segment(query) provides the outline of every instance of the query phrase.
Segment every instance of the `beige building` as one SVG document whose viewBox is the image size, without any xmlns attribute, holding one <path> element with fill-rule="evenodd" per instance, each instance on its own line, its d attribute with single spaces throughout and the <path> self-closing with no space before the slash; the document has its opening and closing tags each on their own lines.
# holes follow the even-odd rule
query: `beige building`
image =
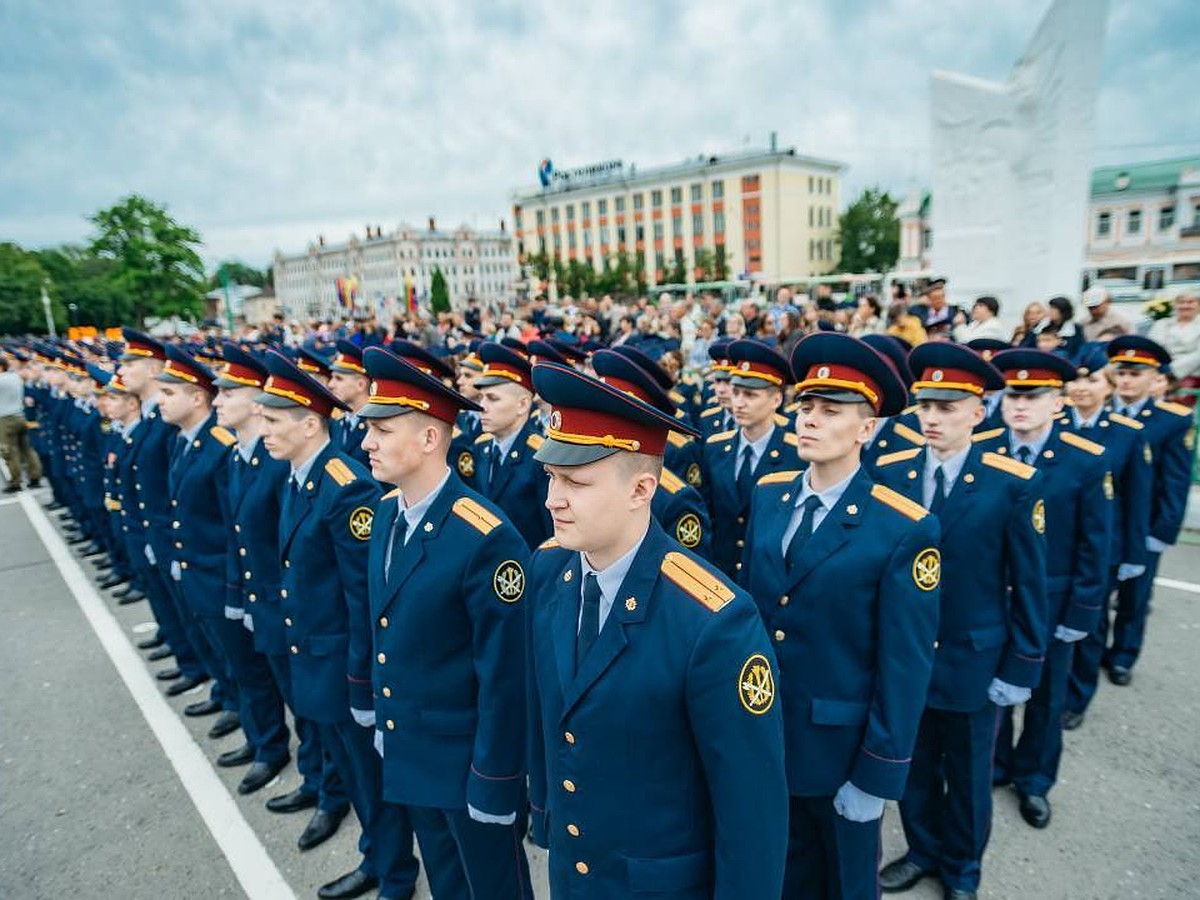
<svg viewBox="0 0 1200 900">
<path fill-rule="evenodd" d="M 774 148 L 703 157 L 672 165 L 644 168 L 613 161 L 569 171 L 556 171 L 547 159 L 538 171 L 543 186 L 517 190 L 513 196 L 514 232 L 520 257 L 543 251 L 565 262 L 576 260 L 590 263 L 597 272 L 617 253 L 641 258 L 648 284 L 663 285 L 682 269 L 690 284 L 722 270 L 729 279 L 746 278 L 767 283 L 829 273 L 838 259 L 836 235 L 843 164 Z M 696 262 L 710 262 L 707 273 Z"/>
</svg>

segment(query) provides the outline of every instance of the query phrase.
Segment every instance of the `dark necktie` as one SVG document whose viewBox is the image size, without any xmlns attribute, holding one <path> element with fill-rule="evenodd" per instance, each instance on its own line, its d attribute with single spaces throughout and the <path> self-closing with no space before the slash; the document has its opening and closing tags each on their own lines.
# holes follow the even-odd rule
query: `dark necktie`
<svg viewBox="0 0 1200 900">
<path fill-rule="evenodd" d="M 1032 450 L 1027 446 L 1021 446 L 1017 448 L 1015 455 L 1019 461 L 1027 465 L 1032 465 Z"/>
<path fill-rule="evenodd" d="M 407 518 L 401 513 L 393 523 L 392 531 L 385 561 L 385 583 L 390 582 L 390 574 L 395 557 L 401 547 L 403 547 L 407 530 Z"/>
<path fill-rule="evenodd" d="M 803 549 L 811 537 L 814 530 L 813 525 L 816 510 L 822 506 L 819 495 L 812 494 L 802 503 L 803 513 L 799 525 L 788 546 L 785 560 L 788 570 L 794 569 L 798 562 Z"/>
<path fill-rule="evenodd" d="M 929 508 L 929 511 L 935 515 L 939 514 L 944 506 L 946 495 L 945 473 L 942 465 L 937 465 L 935 469 L 934 478 L 935 482 L 934 489 Z"/>
<path fill-rule="evenodd" d="M 742 507 L 749 503 L 753 483 L 753 461 L 752 457 L 753 449 L 748 442 L 742 449 L 740 467 L 736 479 L 737 494 Z"/>
<path fill-rule="evenodd" d="M 498 478 L 503 453 L 497 443 L 493 442 L 491 452 L 489 478 L 489 484 L 495 484 Z"/>
<path fill-rule="evenodd" d="M 576 672 L 580 668 L 587 654 L 597 639 L 599 630 L 599 609 L 601 592 L 596 573 L 588 573 L 585 577 L 583 593 L 581 618 L 576 643 Z"/>
</svg>

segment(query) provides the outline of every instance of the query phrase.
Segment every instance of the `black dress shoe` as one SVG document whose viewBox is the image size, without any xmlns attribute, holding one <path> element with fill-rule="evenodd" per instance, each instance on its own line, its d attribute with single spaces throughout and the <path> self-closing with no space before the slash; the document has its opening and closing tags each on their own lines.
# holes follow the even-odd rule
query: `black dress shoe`
<svg viewBox="0 0 1200 900">
<path fill-rule="evenodd" d="M 141 640 L 136 645 L 138 649 L 146 650 L 159 648 L 165 645 L 165 641 L 159 635 Z"/>
<path fill-rule="evenodd" d="M 255 750 L 249 743 L 245 743 L 240 747 L 220 754 L 217 759 L 217 766 L 225 768 L 231 768 L 249 764 L 254 761 Z"/>
<path fill-rule="evenodd" d="M 128 605 L 139 602 L 146 599 L 146 595 L 138 589 L 133 590 L 121 596 L 117 604 L 121 606 Z"/>
<path fill-rule="evenodd" d="M 108 568 L 112 568 L 113 562 L 106 552 L 104 556 L 91 556 L 90 561 L 92 565 L 98 569 Z"/>
<path fill-rule="evenodd" d="M 161 646 L 156 649 L 147 655 L 147 660 L 152 661 L 158 661 L 172 657 L 174 655 L 172 650 L 169 647 Z"/>
<path fill-rule="evenodd" d="M 1051 808 L 1046 797 L 1042 796 L 1024 794 L 1019 792 L 1019 810 L 1023 819 L 1033 828 L 1042 829 L 1047 827 L 1051 818 Z"/>
<path fill-rule="evenodd" d="M 882 891 L 888 893 L 895 893 L 909 890 L 923 878 L 933 873 L 922 868 L 905 857 L 901 857 L 883 867 L 879 874 L 879 881 Z"/>
<path fill-rule="evenodd" d="M 222 710 L 221 702 L 211 699 L 204 699 L 187 705 L 184 709 L 184 715 L 190 717 L 202 717 L 218 713 Z"/>
<path fill-rule="evenodd" d="M 121 599 L 136 591 L 138 589 L 131 583 L 124 588 L 118 591 L 114 591 L 113 596 L 118 599 Z"/>
<path fill-rule="evenodd" d="M 283 814 L 296 812 L 315 807 L 318 799 L 316 795 L 303 792 L 300 788 L 289 793 L 269 799 L 266 804 L 266 809 L 272 812 Z"/>
<path fill-rule="evenodd" d="M 237 713 L 232 711 L 223 711 L 210 729 L 207 736 L 211 739 L 218 739 L 223 737 L 232 733 L 240 728 L 240 719 Z"/>
<path fill-rule="evenodd" d="M 379 878 L 364 873 L 360 870 L 355 870 L 320 887 L 317 896 L 323 900 L 347 900 L 358 897 L 377 887 Z"/>
<path fill-rule="evenodd" d="M 13 482 L 3 489 L 3 494 L 14 494 L 19 492 L 22 490 L 22 486 L 18 482 Z"/>
<path fill-rule="evenodd" d="M 94 542 L 81 549 L 81 554 L 83 558 L 90 558 L 99 556 L 107 551 L 102 546 Z"/>
<path fill-rule="evenodd" d="M 1127 667 L 1114 665 L 1109 668 L 1108 677 L 1111 683 L 1118 686 L 1126 686 L 1130 684 L 1132 680 L 1132 671 Z"/>
<path fill-rule="evenodd" d="M 181 671 L 177 668 L 170 668 L 168 669 L 160 670 L 155 675 L 156 679 L 160 681 L 174 681 L 182 677 Z"/>
<path fill-rule="evenodd" d="M 339 814 L 317 809 L 298 840 L 298 846 L 301 851 L 309 850 L 323 843 L 335 834 L 347 812 Z"/>
<path fill-rule="evenodd" d="M 258 761 L 253 763 L 239 784 L 237 790 L 240 795 L 249 795 L 261 789 L 277 776 L 279 772 L 287 766 L 290 758 L 285 756 L 276 763 L 270 763 Z"/>
<path fill-rule="evenodd" d="M 91 539 L 80 533 L 76 533 L 75 536 L 68 538 L 67 543 L 72 546 L 87 543 Z"/>
<path fill-rule="evenodd" d="M 64 509 L 64 505 L 56 501 L 54 501 L 44 507 L 49 512 L 56 512 Z"/>
<path fill-rule="evenodd" d="M 128 582 L 129 576 L 111 574 L 99 585 L 102 590 L 107 590 L 111 588 L 117 587 Z"/>
<path fill-rule="evenodd" d="M 37 478 L 28 482 L 28 487 L 32 489 L 39 488 L 42 486 L 42 478 Z"/>
<path fill-rule="evenodd" d="M 1083 724 L 1084 718 L 1084 713 L 1067 710 L 1063 712 L 1061 719 L 1061 727 L 1065 730 L 1074 730 L 1078 728 Z"/>
<path fill-rule="evenodd" d="M 412 900 L 416 892 L 415 884 L 414 887 L 404 894 L 393 897 L 389 895 L 383 895 L 382 893 L 377 896 L 376 900 Z"/>
<path fill-rule="evenodd" d="M 209 680 L 208 675 L 194 677 L 182 678 L 170 686 L 166 691 L 167 696 L 177 696 L 198 686 L 203 684 Z"/>
<path fill-rule="evenodd" d="M 947 888 L 944 893 L 945 900 L 977 900 L 977 892 Z"/>
</svg>

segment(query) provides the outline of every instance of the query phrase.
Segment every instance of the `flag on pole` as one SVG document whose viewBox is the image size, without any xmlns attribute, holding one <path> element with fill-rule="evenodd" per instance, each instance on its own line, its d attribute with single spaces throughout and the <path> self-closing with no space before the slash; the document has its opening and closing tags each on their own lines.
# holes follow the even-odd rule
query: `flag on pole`
<svg viewBox="0 0 1200 900">
<path fill-rule="evenodd" d="M 407 311 L 413 313 L 417 313 L 417 298 L 416 287 L 410 273 L 406 272 L 405 277 L 405 302 Z"/>
</svg>

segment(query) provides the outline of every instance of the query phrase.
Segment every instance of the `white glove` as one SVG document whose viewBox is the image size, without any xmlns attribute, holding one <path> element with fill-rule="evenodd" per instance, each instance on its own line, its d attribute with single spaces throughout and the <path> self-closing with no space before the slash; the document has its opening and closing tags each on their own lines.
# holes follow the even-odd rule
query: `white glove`
<svg viewBox="0 0 1200 900">
<path fill-rule="evenodd" d="M 357 724 L 368 729 L 375 726 L 376 717 L 374 709 L 365 711 L 351 708 L 351 712 L 354 719 Z"/>
<path fill-rule="evenodd" d="M 1161 554 L 1168 548 L 1168 544 L 1152 536 L 1147 535 L 1145 544 L 1148 551 Z"/>
<path fill-rule="evenodd" d="M 858 788 L 851 782 L 847 780 L 839 789 L 833 800 L 835 811 L 844 818 L 850 821 L 863 823 L 877 820 L 883 815 L 885 800 L 865 792 Z"/>
<path fill-rule="evenodd" d="M 377 729 L 374 736 L 374 748 L 381 759 L 384 758 L 384 737 L 383 732 Z"/>
<path fill-rule="evenodd" d="M 1054 637 L 1058 641 L 1066 643 L 1074 643 L 1087 637 L 1087 632 L 1082 631 L 1060 624 L 1056 626 Z"/>
<path fill-rule="evenodd" d="M 1121 563 L 1118 567 L 1117 577 L 1118 581 L 1125 581 L 1137 578 L 1144 574 L 1146 566 L 1128 563 Z"/>
<path fill-rule="evenodd" d="M 248 631 L 253 632 L 254 630 L 254 626 L 252 616 L 250 613 L 245 613 L 242 619 L 242 624 Z"/>
<path fill-rule="evenodd" d="M 156 565 L 156 557 L 150 544 L 147 543 L 144 547 L 144 554 L 147 560 L 150 565 Z"/>
<path fill-rule="evenodd" d="M 224 609 L 224 617 L 229 620 L 235 621 L 242 620 L 245 614 L 243 610 L 237 607 L 225 606 Z"/>
<path fill-rule="evenodd" d="M 173 560 L 170 565 L 170 577 L 176 582 L 180 582 L 182 575 L 181 576 L 182 570 L 179 561 Z"/>
<path fill-rule="evenodd" d="M 996 706 L 1005 707 L 1026 702 L 1031 695 L 1031 689 L 1012 685 L 998 678 L 994 678 L 988 688 L 988 697 Z"/>
<path fill-rule="evenodd" d="M 468 804 L 468 813 L 470 818 L 475 821 L 483 824 L 506 825 L 510 825 L 514 824 L 516 816 L 515 812 L 501 816 L 491 815 L 480 811 Z"/>
</svg>

